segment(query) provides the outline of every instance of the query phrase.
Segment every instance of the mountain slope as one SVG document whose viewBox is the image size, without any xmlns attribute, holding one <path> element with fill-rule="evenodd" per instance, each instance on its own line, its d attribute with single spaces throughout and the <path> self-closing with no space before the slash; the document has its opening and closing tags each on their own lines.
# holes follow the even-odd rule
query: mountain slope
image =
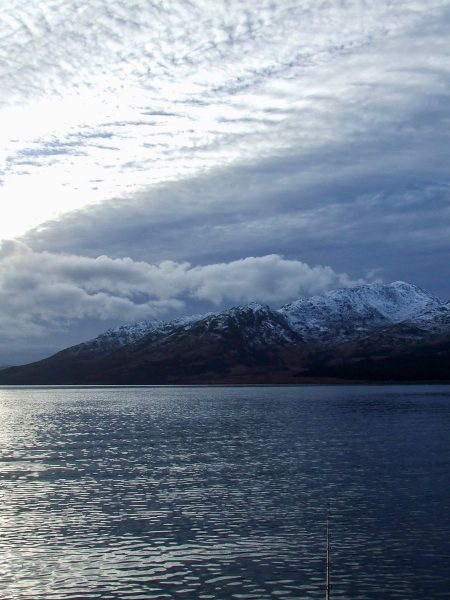
<svg viewBox="0 0 450 600">
<path fill-rule="evenodd" d="M 334 343 L 343 342 L 368 333 L 378 328 L 394 324 L 419 315 L 425 311 L 439 306 L 443 303 L 438 299 L 427 294 L 418 287 L 402 282 L 395 282 L 389 285 L 371 284 L 349 289 L 340 289 L 322 295 L 302 299 L 282 307 L 279 312 L 285 316 L 292 328 L 302 335 L 307 342 Z"/>
<path fill-rule="evenodd" d="M 445 344 L 450 341 L 450 306 L 410 284 L 397 282 L 388 285 L 374 284 L 336 291 L 310 298 L 304 298 L 275 310 L 265 305 L 254 303 L 222 312 L 179 319 L 167 322 L 147 321 L 110 330 L 92 340 L 67 349 L 41 361 L 20 367 L 13 367 L 0 372 L 0 384 L 115 384 L 261 382 L 298 382 L 305 377 L 363 378 L 364 374 L 376 372 L 375 378 L 396 378 L 395 367 L 378 366 L 382 360 L 414 352 L 420 354 L 421 349 L 441 344 L 445 355 Z M 446 373 L 445 360 L 440 362 L 443 378 Z M 409 370 L 399 366 L 400 379 Z"/>
<path fill-rule="evenodd" d="M 137 383 L 144 383 L 150 381 L 157 383 L 193 380 L 219 380 L 228 376 L 238 376 L 248 372 L 263 373 L 276 367 L 284 369 L 280 354 L 283 348 L 294 346 L 302 341 L 299 335 L 291 330 L 283 317 L 265 305 L 252 304 L 198 319 L 188 327 L 175 329 L 169 334 L 155 339 L 151 334 L 141 339 L 138 343 L 124 348 L 112 356 L 106 370 L 100 374 L 101 380 L 106 381 L 113 369 L 115 382 L 125 383 L 131 380 Z"/>
<path fill-rule="evenodd" d="M 331 377 L 355 379 L 384 380 L 388 379 L 409 380 L 450 380 L 450 303 L 440 305 L 397 324 L 379 329 L 370 334 L 337 346 L 330 352 L 324 352 L 317 355 L 307 371 L 309 377 Z"/>
<path fill-rule="evenodd" d="M 301 343 L 301 336 L 291 329 L 284 316 L 264 305 L 255 303 L 242 307 L 237 307 L 225 312 L 176 320 L 165 323 L 146 322 L 109 331 L 90 341 L 64 350 L 46 359 L 20 367 L 9 368 L 0 378 L 0 383 L 58 384 L 125 383 L 162 383 L 190 377 L 223 377 L 226 372 L 240 372 L 266 370 L 279 362 L 279 353 L 281 348 Z"/>
</svg>

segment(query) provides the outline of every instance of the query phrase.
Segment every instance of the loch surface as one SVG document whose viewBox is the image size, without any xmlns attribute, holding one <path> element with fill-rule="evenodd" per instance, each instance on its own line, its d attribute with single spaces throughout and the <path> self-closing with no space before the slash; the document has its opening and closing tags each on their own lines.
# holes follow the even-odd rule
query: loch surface
<svg viewBox="0 0 450 600">
<path fill-rule="evenodd" d="M 326 499 L 331 501 L 332 597 L 350 600 L 416 600 L 448 598 L 450 586 L 450 386 L 272 386 L 266 387 L 0 388 L 0 599 L 80 599 L 105 598 L 217 600 L 324 599 Z"/>
</svg>

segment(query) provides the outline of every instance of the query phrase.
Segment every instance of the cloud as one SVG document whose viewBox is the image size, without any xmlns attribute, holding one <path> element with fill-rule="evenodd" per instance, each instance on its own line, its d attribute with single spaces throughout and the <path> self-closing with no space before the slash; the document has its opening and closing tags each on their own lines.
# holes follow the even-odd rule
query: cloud
<svg viewBox="0 0 450 600">
<path fill-rule="evenodd" d="M 448 175 L 448 153 L 435 150 L 448 147 L 448 131 L 417 125 L 415 129 L 390 133 L 390 145 L 386 148 L 384 132 L 374 132 L 357 141 L 331 145 L 306 156 L 293 154 L 283 158 L 262 160 L 253 164 L 212 170 L 202 175 L 159 186 L 126 199 L 98 205 L 69 215 L 28 234 L 25 240 L 33 249 L 96 256 L 104 252 L 113 257 L 129 256 L 136 260 L 157 263 L 166 260 L 204 264 L 232 261 L 244 256 L 258 256 L 275 253 L 311 264 L 326 264 L 355 277 L 371 269 L 383 269 L 387 280 L 406 279 L 445 297 L 450 294 L 445 257 L 450 252 L 449 219 L 450 179 Z"/>
<path fill-rule="evenodd" d="M 43 2 L 24 8 L 22 1 L 14 0 L 0 14 L 0 58 L 4 58 L 0 116 L 5 162 L 2 206 L 10 215 L 0 219 L 0 236 L 17 236 L 32 226 L 83 205 L 127 196 L 169 180 L 180 180 L 225 165 L 251 164 L 256 161 L 298 156 L 301 163 L 318 148 L 369 136 L 372 131 L 392 132 L 407 127 L 412 116 L 423 110 L 423 119 L 444 122 L 449 111 L 437 114 L 430 102 L 434 94 L 448 95 L 449 68 L 447 59 L 448 1 L 394 3 L 384 0 L 369 5 L 359 0 L 308 1 L 304 2 L 263 0 L 255 5 L 249 2 L 174 1 L 167 5 L 138 0 L 130 4 L 115 0 L 95 0 L 83 5 L 74 0 L 62 3 Z M 36 188 L 40 196 L 39 212 L 28 213 Z M 108 136 L 108 144 L 95 143 L 96 136 Z M 441 98 L 440 106 L 448 105 L 448 99 Z"/>
<path fill-rule="evenodd" d="M 190 283 L 190 293 L 193 297 L 212 302 L 219 305 L 225 301 L 249 301 L 255 299 L 270 303 L 286 301 L 302 296 L 323 292 L 332 288 L 341 287 L 353 287 L 364 280 L 352 280 L 347 274 L 334 272 L 329 266 L 318 266 L 312 267 L 298 260 L 288 260 L 275 254 L 259 257 L 249 257 L 227 263 L 221 263 L 199 267 L 189 268 L 186 273 Z"/>
<path fill-rule="evenodd" d="M 24 244 L 14 241 L 4 241 L 0 247 L 0 303 L 2 307 L 0 330 L 3 341 L 20 338 L 41 337 L 62 328 L 71 322 L 91 318 L 103 320 L 114 319 L 120 322 L 162 316 L 181 311 L 189 312 L 190 304 L 200 301 L 218 307 L 227 304 L 257 300 L 274 304 L 337 287 L 350 287 L 359 283 L 343 273 L 337 273 L 327 266 L 310 266 L 300 261 L 288 260 L 278 255 L 251 257 L 229 262 L 199 266 L 171 261 L 152 264 L 127 258 L 114 259 L 104 256 L 94 258 L 34 251 Z"/>
</svg>

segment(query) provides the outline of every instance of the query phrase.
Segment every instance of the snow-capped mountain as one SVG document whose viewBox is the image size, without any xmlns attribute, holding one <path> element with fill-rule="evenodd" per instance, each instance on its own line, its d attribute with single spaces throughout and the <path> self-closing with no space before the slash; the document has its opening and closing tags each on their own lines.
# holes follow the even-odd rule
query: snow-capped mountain
<svg viewBox="0 0 450 600">
<path fill-rule="evenodd" d="M 450 334 L 450 303 L 446 303 L 433 307 L 433 308 L 405 321 L 404 325 L 407 326 L 410 324 L 422 332 L 424 333 L 422 335 L 440 337 Z"/>
<path fill-rule="evenodd" d="M 335 377 L 339 379 L 390 380 L 443 380 L 450 381 L 450 303 L 441 303 L 425 311 L 411 316 L 403 321 L 375 329 L 371 332 L 336 345 L 331 352 L 325 352 L 317 355 L 307 371 L 310 377 Z"/>
<path fill-rule="evenodd" d="M 286 345 L 298 343 L 302 339 L 290 325 L 283 314 L 278 311 L 272 310 L 269 306 L 254 302 L 244 306 L 236 307 L 220 313 L 206 315 L 190 323 L 189 329 L 194 329 L 199 336 L 212 335 L 219 337 L 232 333 L 237 334 L 247 344 L 252 347 L 258 347 L 280 345 Z"/>
<path fill-rule="evenodd" d="M 170 321 L 152 320 L 146 320 L 131 324 L 109 329 L 95 338 L 72 347 L 64 351 L 76 356 L 82 354 L 104 354 L 134 343 L 147 336 L 152 335 L 157 338 L 168 335 L 175 330 L 187 327 L 192 323 L 204 318 L 205 315 L 191 315 L 193 316 L 181 317 Z"/>
<path fill-rule="evenodd" d="M 282 307 L 279 312 L 284 315 L 292 328 L 308 342 L 335 343 L 347 341 L 371 332 L 376 329 L 414 318 L 427 310 L 441 306 L 443 301 L 427 294 L 416 286 L 402 282 L 395 282 L 389 285 L 371 284 L 349 289 L 339 289 L 320 296 L 304 298 Z"/>
<path fill-rule="evenodd" d="M 439 344 L 450 344 L 450 306 L 414 286 L 400 281 L 387 285 L 373 284 L 338 290 L 318 296 L 303 298 L 277 309 L 256 302 L 221 312 L 198 315 L 167 321 L 146 321 L 109 330 L 96 338 L 62 351 L 42 361 L 1 371 L 0 383 L 140 383 L 299 382 L 305 377 L 342 377 L 359 378 L 362 372 L 373 372 L 373 362 L 421 349 L 426 353 L 435 352 Z M 435 369 L 440 379 L 447 377 L 446 350 L 436 364 L 442 365 Z M 391 378 L 395 378 L 395 365 L 381 370 L 378 361 L 376 370 L 378 380 L 390 368 Z M 403 367 L 401 378 L 406 379 L 412 368 Z M 361 368 L 368 360 L 371 364 L 368 371 Z M 450 361 L 448 377 L 450 381 Z"/>
<path fill-rule="evenodd" d="M 155 341 L 166 338 L 181 329 L 185 331 L 195 326 L 219 334 L 230 328 L 239 328 L 250 344 L 287 344 L 302 341 L 310 343 L 342 342 L 383 327 L 416 317 L 428 309 L 442 307 L 442 302 L 415 286 L 402 282 L 396 282 L 388 285 L 374 284 L 347 289 L 340 289 L 318 296 L 300 299 L 275 311 L 266 305 L 255 302 L 220 312 L 179 318 L 169 321 L 149 320 L 110 329 L 93 339 L 68 349 L 74 355 L 82 353 L 107 353 L 150 336 Z"/>
<path fill-rule="evenodd" d="M 132 324 L 109 329 L 95 338 L 72 347 L 67 350 L 74 356 L 82 354 L 99 354 L 111 351 L 137 341 L 146 335 L 159 329 L 164 323 L 156 320 L 151 321 L 147 320 Z"/>
<path fill-rule="evenodd" d="M 95 338 L 62 351 L 74 356 L 87 355 L 98 355 L 112 352 L 125 346 L 135 344 L 144 339 L 148 342 L 159 343 L 177 333 L 190 330 L 195 328 L 196 334 L 201 336 L 207 333 L 218 336 L 229 330 L 240 331 L 242 335 L 250 345 L 278 344 L 282 345 L 299 342 L 300 338 L 295 329 L 291 328 L 284 315 L 279 311 L 272 310 L 269 306 L 255 302 L 243 306 L 235 307 L 219 313 L 209 313 L 178 318 L 170 321 L 148 320 L 109 329 Z"/>
</svg>

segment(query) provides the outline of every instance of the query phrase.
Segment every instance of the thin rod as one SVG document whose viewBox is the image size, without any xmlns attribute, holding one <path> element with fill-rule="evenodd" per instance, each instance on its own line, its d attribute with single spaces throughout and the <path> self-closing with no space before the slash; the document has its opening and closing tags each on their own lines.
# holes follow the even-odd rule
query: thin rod
<svg viewBox="0 0 450 600">
<path fill-rule="evenodd" d="M 331 561 L 330 538 L 329 516 L 330 514 L 330 506 L 328 501 L 327 505 L 326 522 L 326 587 L 326 600 L 330 600 L 331 594 L 331 567 L 330 569 Z"/>
</svg>

